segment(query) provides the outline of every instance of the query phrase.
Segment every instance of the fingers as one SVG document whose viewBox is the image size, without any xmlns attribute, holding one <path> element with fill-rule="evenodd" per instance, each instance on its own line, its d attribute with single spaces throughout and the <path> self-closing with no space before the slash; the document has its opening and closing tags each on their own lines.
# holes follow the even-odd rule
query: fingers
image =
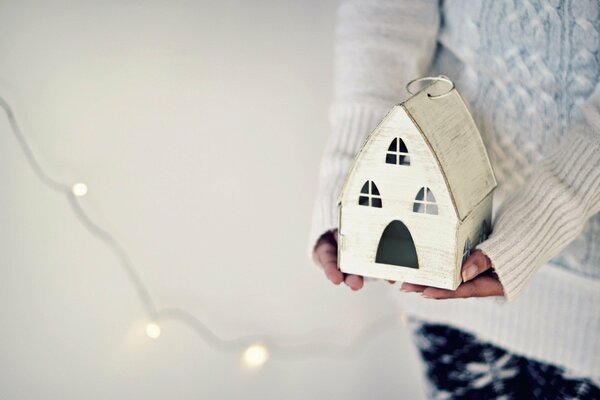
<svg viewBox="0 0 600 400">
<path fill-rule="evenodd" d="M 364 283 L 364 280 L 362 276 L 354 275 L 347 275 L 344 281 L 347 286 L 348 286 L 354 291 L 358 290 L 362 288 Z"/>
<path fill-rule="evenodd" d="M 462 267 L 461 273 L 463 282 L 467 282 L 473 279 L 490 268 L 491 268 L 491 261 L 484 253 L 479 250 L 475 250 L 465 261 Z"/>
<path fill-rule="evenodd" d="M 455 291 L 430 287 L 423 290 L 422 295 L 427 298 L 436 299 L 467 298 L 478 297 L 502 296 L 504 294 L 502 285 L 496 277 L 489 275 L 482 275 L 470 281 L 462 284 Z"/>
<path fill-rule="evenodd" d="M 337 264 L 337 250 L 336 246 L 330 243 L 322 243 L 315 248 L 315 259 L 319 265 L 321 265 L 327 278 L 333 283 L 337 285 L 344 281 L 344 276 L 342 272 L 338 269 Z"/>
<path fill-rule="evenodd" d="M 339 269 L 337 263 L 337 229 L 327 234 L 322 236 L 316 246 L 313 255 L 315 262 L 321 266 L 328 280 L 337 285 L 341 284 L 343 282 L 354 291 L 361 289 L 364 284 L 364 280 L 362 276 L 354 275 L 344 275 Z"/>
<path fill-rule="evenodd" d="M 491 262 L 485 254 L 479 250 L 475 250 L 464 263 L 461 271 L 464 282 L 468 282 L 491 268 Z M 415 284 L 404 282 L 401 286 L 401 290 L 407 292 L 424 292 L 428 286 Z"/>
<path fill-rule="evenodd" d="M 343 282 L 354 291 L 361 289 L 364 285 L 364 281 L 363 277 L 355 275 L 345 275 L 338 269 L 337 262 L 337 247 L 330 243 L 322 243 L 315 248 L 315 258 L 318 264 L 321 265 L 328 280 L 337 285 L 341 284 Z"/>
<path fill-rule="evenodd" d="M 400 290 L 404 292 L 417 292 L 419 293 L 424 291 L 428 286 L 415 284 L 409 283 L 404 281 L 401 285 Z"/>
</svg>

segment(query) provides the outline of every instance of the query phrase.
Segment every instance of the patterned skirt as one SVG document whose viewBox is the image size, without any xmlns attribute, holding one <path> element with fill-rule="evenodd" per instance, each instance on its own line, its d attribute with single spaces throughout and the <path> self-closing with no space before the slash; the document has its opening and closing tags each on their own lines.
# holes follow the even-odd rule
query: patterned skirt
<svg viewBox="0 0 600 400">
<path fill-rule="evenodd" d="M 600 399 L 600 387 L 591 379 L 574 376 L 560 367 L 534 361 L 508 352 L 491 344 L 479 340 L 474 336 L 465 332 L 445 325 L 429 324 L 411 318 L 410 323 L 414 339 L 423 360 L 429 397 L 433 399 L 528 399 Z"/>
</svg>

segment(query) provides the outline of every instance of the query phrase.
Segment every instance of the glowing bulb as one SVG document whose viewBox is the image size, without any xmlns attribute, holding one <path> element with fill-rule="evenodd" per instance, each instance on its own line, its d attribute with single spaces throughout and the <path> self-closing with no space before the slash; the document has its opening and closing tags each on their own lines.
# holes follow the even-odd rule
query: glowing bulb
<svg viewBox="0 0 600 400">
<path fill-rule="evenodd" d="M 161 331 L 160 327 L 157 323 L 153 322 L 149 322 L 146 326 L 145 332 L 146 331 L 147 336 L 152 339 L 156 339 L 160 337 Z"/>
<path fill-rule="evenodd" d="M 88 191 L 88 187 L 85 183 L 77 182 L 79 183 L 75 183 L 72 187 L 72 192 L 75 196 L 80 197 L 81 197 L 86 195 Z"/>
<path fill-rule="evenodd" d="M 260 367 L 267 361 L 269 356 L 268 350 L 264 345 L 256 344 L 251 346 L 246 349 L 243 355 L 243 360 L 245 364 L 249 367 L 256 368 Z"/>
</svg>

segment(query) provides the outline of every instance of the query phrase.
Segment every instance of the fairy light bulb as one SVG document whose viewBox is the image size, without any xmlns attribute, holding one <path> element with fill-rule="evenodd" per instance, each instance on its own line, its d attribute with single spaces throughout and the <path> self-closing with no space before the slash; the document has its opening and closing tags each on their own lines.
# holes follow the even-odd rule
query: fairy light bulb
<svg viewBox="0 0 600 400">
<path fill-rule="evenodd" d="M 88 187 L 85 183 L 80 182 L 76 183 L 72 186 L 72 192 L 75 196 L 80 197 L 84 196 L 86 195 L 88 191 Z"/>
<path fill-rule="evenodd" d="M 157 323 L 153 322 L 149 322 L 146 326 L 146 327 L 145 331 L 147 336 L 152 339 L 157 339 L 160 337 L 161 331 L 160 327 Z"/>
<path fill-rule="evenodd" d="M 267 348 L 263 345 L 259 344 L 254 344 L 246 349 L 243 355 L 243 360 L 245 365 L 252 368 L 258 368 L 262 366 L 267 361 L 269 357 L 269 353 Z"/>
</svg>

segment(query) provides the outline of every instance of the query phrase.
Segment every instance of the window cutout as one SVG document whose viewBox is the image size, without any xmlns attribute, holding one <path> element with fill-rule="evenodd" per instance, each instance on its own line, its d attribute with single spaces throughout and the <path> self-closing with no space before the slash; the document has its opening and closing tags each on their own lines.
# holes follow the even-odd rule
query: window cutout
<svg viewBox="0 0 600 400">
<path fill-rule="evenodd" d="M 470 255 L 471 253 L 471 243 L 469 239 L 467 238 L 464 249 L 463 254 L 462 261 L 462 265 Z"/>
<path fill-rule="evenodd" d="M 430 189 L 428 187 L 427 189 L 427 200 L 428 202 L 432 202 L 435 203 L 435 199 Z"/>
<path fill-rule="evenodd" d="M 378 189 L 375 184 L 371 181 L 372 188 L 371 190 L 371 194 L 376 195 L 380 195 L 380 193 Z"/>
<path fill-rule="evenodd" d="M 369 192 L 369 185 L 370 181 L 366 181 L 361 190 L 361 193 L 366 194 L 370 193 Z"/>
<path fill-rule="evenodd" d="M 388 149 L 386 156 L 386 163 L 390 164 L 401 165 L 410 165 L 410 160 L 407 148 L 404 142 L 401 138 L 394 138 L 391 143 Z"/>
<path fill-rule="evenodd" d="M 418 193 L 416 197 L 416 200 L 422 201 L 424 200 L 424 196 L 425 188 L 421 188 Z"/>
<path fill-rule="evenodd" d="M 423 213 L 427 214 L 436 215 L 438 214 L 438 207 L 436 203 L 435 198 L 431 190 L 427 187 L 422 187 L 419 191 L 416 196 L 413 206 L 413 212 Z M 425 193 L 427 198 L 425 201 Z"/>
<path fill-rule="evenodd" d="M 404 153 L 408 153 L 407 147 L 406 146 L 403 140 L 401 138 L 400 140 L 400 152 Z"/>
<path fill-rule="evenodd" d="M 369 206 L 378 208 L 382 208 L 382 201 L 379 190 L 373 181 L 368 181 L 362 186 L 361 193 L 359 199 L 358 204 L 364 206 Z"/>
<path fill-rule="evenodd" d="M 397 150 L 397 138 L 394 138 L 388 149 L 388 152 L 396 152 Z"/>
<path fill-rule="evenodd" d="M 382 234 L 378 247 L 375 261 L 376 263 L 389 264 L 403 267 L 414 268 L 419 268 L 417 255 L 414 242 L 410 233 L 405 224 L 398 220 L 394 220 L 387 226 Z"/>
</svg>

